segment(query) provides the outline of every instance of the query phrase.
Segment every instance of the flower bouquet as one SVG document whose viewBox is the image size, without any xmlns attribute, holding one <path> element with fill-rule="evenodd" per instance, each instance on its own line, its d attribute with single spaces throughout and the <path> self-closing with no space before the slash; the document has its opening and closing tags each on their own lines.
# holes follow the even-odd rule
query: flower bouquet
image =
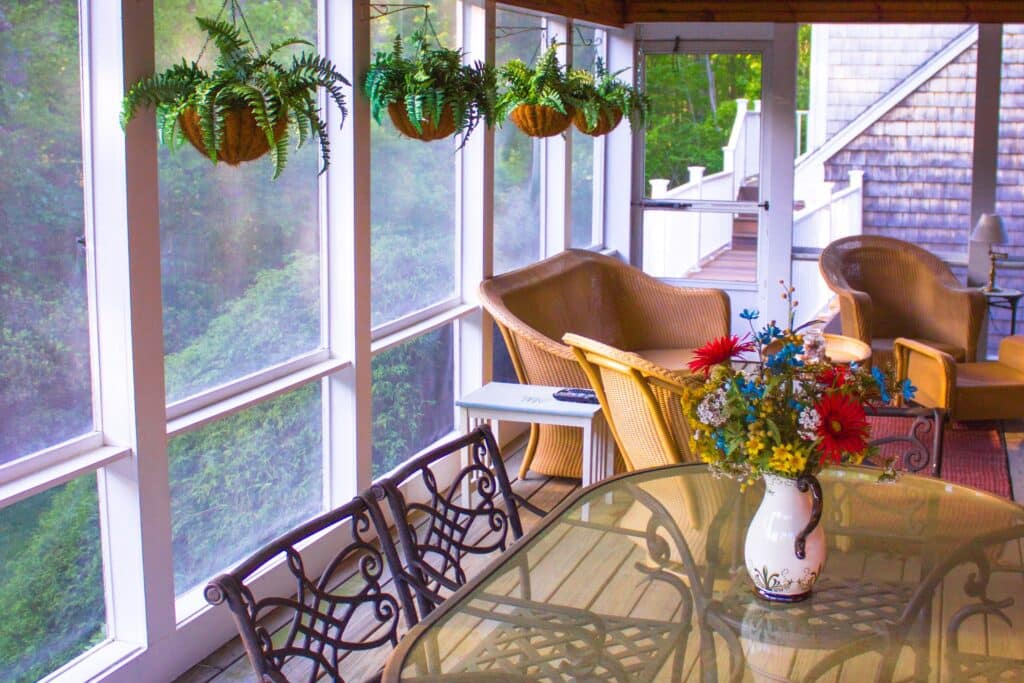
<svg viewBox="0 0 1024 683">
<path fill-rule="evenodd" d="M 788 305 L 788 325 L 781 330 L 773 320 L 759 330 L 753 328 L 759 312 L 745 309 L 740 316 L 751 325 L 751 333 L 742 338 L 736 335 L 717 339 L 697 350 L 689 367 L 694 373 L 687 377 L 683 406 L 691 431 L 691 449 L 716 472 L 739 479 L 744 489 L 763 476 L 767 485 L 765 498 L 747 533 L 747 564 L 758 593 L 769 599 L 792 600 L 807 597 L 824 561 L 824 535 L 817 523 L 821 510 L 821 489 L 814 475 L 829 465 L 859 464 L 867 457 L 877 455 L 877 449 L 869 444 L 871 430 L 866 416 L 873 406 L 889 403 L 896 394 L 909 400 L 915 391 L 908 381 L 897 385 L 890 375 L 878 369 L 834 363 L 826 357 L 822 335 L 807 324 L 796 328 L 794 289 L 781 282 Z M 778 554 L 778 526 L 768 530 L 759 520 L 767 502 L 780 505 L 793 519 L 793 540 L 787 551 L 799 561 L 789 563 L 785 557 L 764 558 L 757 547 L 770 535 L 769 549 Z M 894 460 L 887 461 L 879 479 L 895 479 Z M 747 353 L 757 353 L 755 362 L 735 362 Z"/>
</svg>

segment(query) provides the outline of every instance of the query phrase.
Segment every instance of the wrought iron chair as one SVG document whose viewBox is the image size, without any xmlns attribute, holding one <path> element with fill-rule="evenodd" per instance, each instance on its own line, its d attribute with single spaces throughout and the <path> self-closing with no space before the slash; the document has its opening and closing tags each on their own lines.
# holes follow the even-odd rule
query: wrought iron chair
<svg viewBox="0 0 1024 683">
<path fill-rule="evenodd" d="M 211 605 L 227 603 L 254 670 L 262 683 L 282 683 L 301 680 L 373 680 L 380 672 L 386 656 L 397 642 L 400 634 L 417 623 L 415 603 L 401 573 L 393 570 L 402 565 L 382 518 L 360 497 L 312 520 L 270 542 L 231 571 L 216 577 L 207 585 L 204 595 Z M 259 598 L 249 582 L 271 568 L 282 558 L 280 570 L 288 574 L 290 588 Z M 330 556 L 323 569 L 302 546 L 305 540 L 322 533 L 337 534 L 339 550 Z M 351 657 L 353 652 L 366 653 L 366 657 Z"/>
<path fill-rule="evenodd" d="M 525 507 L 538 514 L 545 513 L 513 492 L 499 450 L 489 427 L 482 425 L 466 435 L 451 440 L 409 461 L 390 476 L 378 481 L 364 495 L 373 506 L 386 499 L 397 529 L 400 548 L 405 560 L 405 580 L 415 594 L 421 616 L 426 614 L 467 581 L 467 559 L 503 551 L 524 533 L 518 509 Z M 463 451 L 463 466 L 448 489 L 442 489 L 434 470 L 447 458 Z"/>
</svg>

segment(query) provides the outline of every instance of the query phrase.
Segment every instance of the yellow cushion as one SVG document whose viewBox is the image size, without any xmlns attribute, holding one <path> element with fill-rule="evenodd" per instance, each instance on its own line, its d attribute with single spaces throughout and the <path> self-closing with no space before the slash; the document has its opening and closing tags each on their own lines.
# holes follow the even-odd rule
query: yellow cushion
<svg viewBox="0 0 1024 683">
<path fill-rule="evenodd" d="M 644 349 L 633 352 L 644 359 L 654 364 L 673 371 L 682 371 L 689 373 L 687 365 L 694 356 L 695 349 Z"/>
<path fill-rule="evenodd" d="M 1024 372 L 1003 363 L 994 362 L 965 363 L 956 365 L 956 385 L 955 418 L 959 420 L 990 419 L 1010 419 L 1024 416 Z"/>
</svg>

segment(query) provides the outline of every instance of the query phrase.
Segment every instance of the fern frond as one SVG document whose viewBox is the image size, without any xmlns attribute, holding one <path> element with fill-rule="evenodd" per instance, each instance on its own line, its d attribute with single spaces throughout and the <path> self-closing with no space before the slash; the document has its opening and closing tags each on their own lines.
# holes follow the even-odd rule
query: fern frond
<svg viewBox="0 0 1024 683">
<path fill-rule="evenodd" d="M 255 54 L 249 43 L 241 37 L 241 29 L 224 20 L 211 19 L 202 17 L 196 17 L 196 22 L 215 44 L 226 67 L 234 65 L 246 56 Z"/>
<path fill-rule="evenodd" d="M 270 152 L 272 164 L 274 169 L 272 179 L 275 180 L 280 176 L 287 162 L 288 152 L 288 133 L 286 128 L 284 132 L 273 141 L 270 146 Z M 271 131 L 269 139 L 273 139 L 273 132 Z"/>
</svg>

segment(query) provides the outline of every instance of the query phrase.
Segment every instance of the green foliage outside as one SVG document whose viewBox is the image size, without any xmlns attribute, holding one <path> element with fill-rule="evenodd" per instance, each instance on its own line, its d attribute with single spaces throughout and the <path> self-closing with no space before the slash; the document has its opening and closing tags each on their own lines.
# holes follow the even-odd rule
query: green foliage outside
<svg viewBox="0 0 1024 683">
<path fill-rule="evenodd" d="M 669 188 L 688 182 L 687 166 L 705 166 L 705 176 L 723 169 L 722 147 L 727 143 L 736 114 L 735 99 L 744 98 L 751 102 L 761 98 L 762 63 L 760 53 L 719 54 L 708 55 L 670 54 L 646 54 L 646 87 L 652 102 L 652 110 L 646 135 L 645 160 L 645 188 L 649 191 L 649 180 L 657 178 L 670 179 Z M 809 100 L 810 40 L 811 25 L 802 25 L 798 35 L 797 109 L 807 109 Z"/>
<path fill-rule="evenodd" d="M 649 179 L 668 178 L 670 188 L 688 182 L 687 166 L 704 166 L 706 176 L 723 169 L 722 146 L 726 145 L 736 114 L 736 98 L 761 99 L 761 54 L 714 54 L 709 56 L 661 54 L 648 54 L 646 58 L 647 91 L 653 105 L 646 136 L 645 159 L 645 187 L 649 188 Z"/>
<path fill-rule="evenodd" d="M 0 511 L 0 536 L 4 553 L 0 558 L 0 602 L 5 618 L 0 621 L 0 669 L 6 682 L 25 683 L 36 680 L 105 638 L 105 619 L 101 567 L 96 478 L 90 474 Z"/>
</svg>

